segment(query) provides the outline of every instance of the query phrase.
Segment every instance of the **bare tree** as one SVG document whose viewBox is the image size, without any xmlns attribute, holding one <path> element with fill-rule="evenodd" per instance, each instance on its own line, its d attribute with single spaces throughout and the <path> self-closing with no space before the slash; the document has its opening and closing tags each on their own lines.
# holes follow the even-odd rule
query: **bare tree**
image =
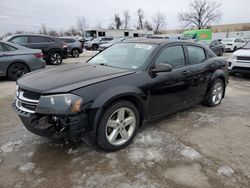
<svg viewBox="0 0 250 188">
<path fill-rule="evenodd" d="M 147 20 L 145 20 L 144 24 L 144 28 L 150 31 L 154 30 L 153 29 L 152 24 Z"/>
<path fill-rule="evenodd" d="M 83 15 L 82 17 L 77 17 L 77 20 L 76 25 L 77 29 L 81 34 L 83 37 L 85 33 L 85 31 L 88 27 L 88 24 L 86 19 Z"/>
<path fill-rule="evenodd" d="M 138 24 L 137 28 L 140 29 L 144 29 L 143 21 L 144 17 L 144 13 L 142 9 L 140 7 L 137 11 L 138 19 Z"/>
<path fill-rule="evenodd" d="M 102 26 L 100 22 L 94 27 L 97 29 L 102 29 Z"/>
<path fill-rule="evenodd" d="M 41 34 L 48 35 L 48 33 L 47 26 L 43 23 L 41 26 L 41 30 L 38 32 Z"/>
<path fill-rule="evenodd" d="M 53 30 L 49 30 L 48 33 L 48 35 L 52 36 L 59 37 L 59 35 L 57 31 Z"/>
<path fill-rule="evenodd" d="M 120 17 L 118 13 L 116 13 L 114 19 L 115 23 L 115 27 L 116 29 L 120 29 L 120 28 L 122 24 L 121 18 Z"/>
<path fill-rule="evenodd" d="M 124 10 L 123 13 L 124 20 L 123 21 L 124 25 L 124 29 L 127 29 L 129 25 L 130 18 L 131 18 L 128 10 Z"/>
<path fill-rule="evenodd" d="M 180 12 L 178 16 L 179 17 L 179 21 L 181 21 L 185 23 L 185 27 L 189 27 L 194 28 L 192 27 L 199 29 L 207 28 L 207 27 L 210 23 L 219 21 L 221 18 L 221 13 L 218 9 L 220 8 L 221 4 L 219 4 L 214 0 L 194 0 L 190 5 L 190 10 L 187 12 Z"/>
<path fill-rule="evenodd" d="M 162 13 L 158 12 L 157 14 L 152 17 L 152 19 L 154 26 L 154 30 L 156 34 L 160 32 L 158 31 L 163 28 L 161 27 L 164 27 L 166 23 L 166 16 Z"/>
</svg>

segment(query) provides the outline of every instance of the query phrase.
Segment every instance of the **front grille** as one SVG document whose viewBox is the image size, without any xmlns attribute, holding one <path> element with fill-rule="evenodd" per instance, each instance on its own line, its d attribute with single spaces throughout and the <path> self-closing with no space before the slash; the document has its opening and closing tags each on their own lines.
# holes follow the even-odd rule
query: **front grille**
<svg viewBox="0 0 250 188">
<path fill-rule="evenodd" d="M 250 56 L 237 56 L 237 60 L 250 61 Z"/>
<path fill-rule="evenodd" d="M 23 92 L 23 97 L 34 100 L 39 100 L 39 99 L 41 96 L 41 94 L 35 92 L 29 91 L 19 88 L 19 92 Z"/>
<path fill-rule="evenodd" d="M 16 97 L 16 101 L 15 103 L 17 108 L 22 111 L 29 113 L 35 113 L 35 111 L 39 101 L 39 99 L 41 95 L 37 93 L 31 92 L 26 90 L 18 89 L 18 95 Z"/>
<path fill-rule="evenodd" d="M 233 70 L 246 71 L 250 71 L 250 67 L 239 67 L 235 66 L 234 65 Z"/>
</svg>

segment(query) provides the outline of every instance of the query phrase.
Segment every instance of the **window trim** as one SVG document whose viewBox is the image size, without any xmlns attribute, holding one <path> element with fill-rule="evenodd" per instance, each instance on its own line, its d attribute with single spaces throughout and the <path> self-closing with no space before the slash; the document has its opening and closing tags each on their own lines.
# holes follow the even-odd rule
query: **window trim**
<svg viewBox="0 0 250 188">
<path fill-rule="evenodd" d="M 170 44 L 165 46 L 161 48 L 155 56 L 153 60 L 153 63 L 151 64 L 149 69 L 147 70 L 149 71 L 155 66 L 156 62 L 156 61 L 161 53 L 166 49 L 170 47 L 178 46 L 182 47 L 184 58 L 184 66 L 178 67 L 173 67 L 173 71 L 174 70 L 185 67 L 189 64 L 187 64 L 187 59 L 185 51 L 185 47 L 184 47 L 183 43 L 178 43 L 180 44 Z"/>
<path fill-rule="evenodd" d="M 203 64 L 208 58 L 208 54 L 207 50 L 203 47 L 198 45 L 190 44 L 185 44 L 184 46 L 186 54 L 186 56 L 187 60 L 186 60 L 188 65 L 190 66 Z M 190 62 L 190 58 L 188 48 L 188 46 L 190 46 L 203 49 L 205 56 L 205 58 L 203 62 L 201 63 L 195 64 L 191 64 Z"/>
<path fill-rule="evenodd" d="M 10 39 L 9 42 L 13 42 L 12 43 L 20 45 L 21 44 L 28 44 L 29 40 L 29 37 L 25 35 L 19 35 L 21 36 L 16 36 Z M 16 43 L 12 41 L 15 39 L 20 37 L 26 37 L 27 38 L 26 43 Z"/>
</svg>

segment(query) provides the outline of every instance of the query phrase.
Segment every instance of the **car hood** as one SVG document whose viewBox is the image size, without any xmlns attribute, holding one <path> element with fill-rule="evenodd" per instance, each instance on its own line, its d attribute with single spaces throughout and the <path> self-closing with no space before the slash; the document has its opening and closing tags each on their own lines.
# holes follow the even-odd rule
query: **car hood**
<svg viewBox="0 0 250 188">
<path fill-rule="evenodd" d="M 134 73 L 134 71 L 132 71 L 111 67 L 99 65 L 93 65 L 85 63 L 77 63 L 79 64 L 62 65 L 59 67 L 49 68 L 45 70 L 41 70 L 30 73 L 25 75 L 17 81 L 17 85 L 23 89 L 35 92 L 44 94 L 51 93 L 63 93 L 67 92 L 83 87 L 100 82 L 118 77 L 119 77 Z"/>
<path fill-rule="evenodd" d="M 233 54 L 233 55 L 238 56 L 248 56 L 249 58 L 250 54 L 250 49 L 242 49 L 235 51 Z"/>
<path fill-rule="evenodd" d="M 104 43 L 106 44 L 101 44 L 100 47 L 109 47 L 113 45 L 114 44 L 108 43 Z"/>
</svg>

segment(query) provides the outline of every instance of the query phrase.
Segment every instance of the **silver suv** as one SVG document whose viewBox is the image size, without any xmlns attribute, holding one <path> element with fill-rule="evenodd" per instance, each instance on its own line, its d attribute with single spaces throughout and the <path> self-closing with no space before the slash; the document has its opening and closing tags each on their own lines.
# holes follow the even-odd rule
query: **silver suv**
<svg viewBox="0 0 250 188">
<path fill-rule="evenodd" d="M 76 39 L 74 38 L 66 37 L 62 37 L 60 38 L 63 42 L 67 43 L 68 47 L 68 52 L 71 56 L 77 58 L 75 57 L 79 57 L 79 55 L 83 52 L 82 43 Z"/>
<path fill-rule="evenodd" d="M 113 40 L 113 37 L 98 37 L 90 41 L 86 42 L 85 43 L 84 45 L 87 50 L 98 50 L 99 46 L 100 45 L 106 43 L 107 43 L 112 40 Z"/>
</svg>

